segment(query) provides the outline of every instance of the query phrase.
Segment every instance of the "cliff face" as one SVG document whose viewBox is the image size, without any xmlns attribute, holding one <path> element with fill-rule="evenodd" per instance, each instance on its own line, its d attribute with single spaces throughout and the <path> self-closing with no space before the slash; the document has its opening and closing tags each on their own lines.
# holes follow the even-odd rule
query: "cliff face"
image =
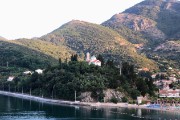
<svg viewBox="0 0 180 120">
<path fill-rule="evenodd" d="M 103 91 L 104 97 L 105 98 L 101 101 L 106 102 L 111 102 L 111 99 L 115 98 L 116 100 L 117 98 L 118 102 L 122 102 L 122 99 L 125 95 L 122 93 L 118 91 L 112 89 L 108 89 Z M 98 98 L 94 98 L 90 95 L 93 93 L 89 92 L 83 92 L 85 93 L 81 93 L 81 94 L 78 98 L 81 100 L 79 101 L 86 102 L 98 102 L 97 99 Z"/>
<path fill-rule="evenodd" d="M 121 33 L 121 26 L 123 26 L 133 31 L 133 32 L 128 35 L 127 36 L 127 40 L 128 39 L 132 39 L 128 37 L 129 36 L 133 36 L 131 35 L 132 33 L 134 37 L 135 35 L 134 39 L 138 39 L 135 37 L 137 36 L 136 33 L 140 34 L 139 35 L 139 39 L 141 37 L 145 39 L 149 39 L 149 42 L 156 40 L 156 41 L 160 40 L 164 40 L 166 39 L 166 35 L 160 30 L 159 30 L 157 26 L 157 22 L 154 21 L 148 18 L 138 15 L 126 13 L 120 13 L 115 15 L 110 19 L 102 24 L 103 25 L 112 28 L 118 32 L 118 33 L 123 35 L 123 33 Z M 133 42 L 130 40 L 130 42 L 138 44 L 140 42 Z"/>
<path fill-rule="evenodd" d="M 139 51 L 148 56 L 152 56 L 152 54 L 155 54 L 160 56 L 160 57 L 172 62 L 170 63 L 177 63 L 179 62 L 177 57 L 176 56 L 177 50 L 172 50 L 171 51 L 172 47 L 168 47 L 171 42 L 167 42 L 170 41 L 175 41 L 180 39 L 180 23 L 179 25 L 180 17 L 180 1 L 174 0 L 145 0 L 138 4 L 137 4 L 126 10 L 122 13 L 117 14 L 113 16 L 108 20 L 102 23 L 102 25 L 110 28 L 116 31 L 130 42 L 134 44 L 142 45 L 142 49 Z M 156 51 L 157 47 L 158 48 L 163 45 L 166 46 L 166 51 L 164 48 L 162 51 L 158 50 Z M 169 50 L 171 54 L 168 54 L 168 58 L 166 53 L 162 53 L 165 52 Z M 176 43 L 172 45 L 174 46 L 175 49 L 177 44 L 178 43 Z M 174 65 L 177 66 L 179 65 Z"/>
<path fill-rule="evenodd" d="M 137 39 L 137 34 L 140 39 L 146 39 L 149 42 L 144 42 L 152 45 L 162 43 L 166 40 L 172 39 L 173 38 L 177 39 L 179 38 L 180 28 L 180 23 L 179 25 L 180 17 L 180 13 L 179 15 L 180 9 L 180 2 L 176 0 L 146 0 L 126 10 L 122 13 L 114 15 L 114 16 L 107 21 L 101 24 L 107 27 L 112 28 L 121 34 L 124 32 L 121 32 L 122 26 L 127 28 L 131 30 L 132 31 L 127 34 L 129 35 L 124 35 L 131 43 L 133 39 Z M 141 40 L 141 41 L 135 40 L 137 41 L 132 43 L 138 43 L 143 41 Z M 132 37 L 127 37 L 130 36 Z"/>
</svg>

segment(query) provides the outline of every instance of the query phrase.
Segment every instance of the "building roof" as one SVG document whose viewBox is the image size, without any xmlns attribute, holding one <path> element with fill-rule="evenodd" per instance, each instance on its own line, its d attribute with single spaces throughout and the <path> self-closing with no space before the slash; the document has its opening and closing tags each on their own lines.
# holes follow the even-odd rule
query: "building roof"
<svg viewBox="0 0 180 120">
<path fill-rule="evenodd" d="M 13 76 L 9 76 L 7 80 L 7 81 L 11 81 L 16 77 Z"/>
<path fill-rule="evenodd" d="M 159 93 L 162 94 L 171 94 L 172 93 L 173 94 L 180 93 L 180 90 L 179 89 L 175 90 L 171 90 L 173 89 L 169 90 L 160 90 Z"/>
</svg>

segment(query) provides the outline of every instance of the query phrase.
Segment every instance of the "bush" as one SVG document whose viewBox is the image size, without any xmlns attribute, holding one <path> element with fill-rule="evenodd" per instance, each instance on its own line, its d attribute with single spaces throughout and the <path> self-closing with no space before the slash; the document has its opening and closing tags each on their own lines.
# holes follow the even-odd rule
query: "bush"
<svg viewBox="0 0 180 120">
<path fill-rule="evenodd" d="M 110 101 L 111 102 L 117 104 L 118 103 L 118 99 L 114 97 L 112 97 Z"/>
<path fill-rule="evenodd" d="M 135 100 L 131 100 L 130 102 L 129 100 L 129 104 L 136 104 L 136 101 Z"/>
<path fill-rule="evenodd" d="M 143 102 L 139 105 L 143 105 L 147 103 L 146 101 L 141 101 Z"/>
<path fill-rule="evenodd" d="M 138 95 L 139 96 L 140 96 L 140 92 L 137 90 L 132 90 L 131 92 L 131 96 L 133 100 L 136 100 Z"/>
<path fill-rule="evenodd" d="M 128 102 L 128 99 L 125 97 L 123 97 L 122 100 L 122 102 Z"/>
</svg>

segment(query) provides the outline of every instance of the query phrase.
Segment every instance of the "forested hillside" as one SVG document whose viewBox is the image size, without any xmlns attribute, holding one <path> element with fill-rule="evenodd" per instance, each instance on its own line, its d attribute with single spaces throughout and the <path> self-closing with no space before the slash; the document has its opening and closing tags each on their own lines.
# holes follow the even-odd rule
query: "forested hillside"
<svg viewBox="0 0 180 120">
<path fill-rule="evenodd" d="M 55 45 L 50 42 L 46 42 L 39 39 L 20 39 L 11 41 L 13 43 L 29 48 L 37 51 L 50 56 L 58 60 L 60 57 L 62 61 L 65 61 L 65 59 L 70 59 L 70 57 L 71 55 L 77 53 L 66 46 L 60 45 L 59 46 Z"/>
<path fill-rule="evenodd" d="M 134 66 L 127 63 L 123 63 L 122 71 L 122 75 L 119 74 L 119 69 L 115 67 L 113 61 L 106 62 L 103 66 L 99 67 L 92 64 L 90 65 L 86 62 L 79 62 L 74 60 L 67 63 L 62 63 L 60 60 L 58 65 L 52 67 L 48 67 L 43 74 L 34 73 L 33 75 L 24 80 L 21 77 L 17 77 L 13 82 L 4 82 L 4 89 L 8 91 L 8 85 L 11 85 L 12 90 L 17 90 L 17 92 L 21 92 L 23 87 L 24 93 L 29 93 L 30 89 L 32 94 L 33 95 L 43 96 L 45 97 L 68 100 L 74 100 L 74 92 L 77 91 L 77 100 L 81 100 L 81 93 L 86 92 L 90 92 L 92 97 L 96 102 L 98 101 L 102 102 L 104 97 L 103 90 L 110 89 L 115 89 L 120 92 L 126 95 L 124 98 L 121 98 L 120 101 L 116 98 L 111 98 L 111 102 L 125 102 L 129 100 L 136 99 L 138 95 L 143 95 L 143 96 L 147 95 L 154 96 L 155 88 L 151 80 L 145 79 L 145 80 L 137 75 L 134 70 Z M 0 90 L 2 87 L 0 84 Z"/>
<path fill-rule="evenodd" d="M 0 66 L 17 67 L 18 70 L 19 66 L 21 68 L 34 69 L 39 68 L 43 68 L 48 66 L 49 65 L 57 63 L 57 60 L 52 57 L 45 54 L 29 48 L 27 47 L 22 46 L 17 44 L 15 44 L 9 41 L 4 41 L 0 40 Z"/>
<path fill-rule="evenodd" d="M 84 54 L 87 52 L 89 52 L 96 55 L 101 54 L 107 59 L 111 59 L 116 61 L 118 64 L 120 60 L 123 61 L 127 61 L 131 63 L 133 63 L 138 67 L 147 67 L 151 69 L 157 69 L 157 67 L 155 63 L 144 56 L 139 55 L 136 50 L 133 44 L 132 44 L 126 40 L 116 32 L 106 27 L 101 26 L 101 25 L 94 24 L 82 21 L 75 20 L 65 24 L 59 28 L 52 32 L 40 38 L 45 41 L 51 42 L 57 45 L 62 45 L 67 46 L 78 53 L 79 54 Z"/>
</svg>

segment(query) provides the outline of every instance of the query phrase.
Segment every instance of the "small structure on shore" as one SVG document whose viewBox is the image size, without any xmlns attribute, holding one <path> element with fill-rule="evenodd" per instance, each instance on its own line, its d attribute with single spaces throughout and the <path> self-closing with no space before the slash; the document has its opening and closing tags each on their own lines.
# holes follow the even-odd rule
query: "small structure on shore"
<svg viewBox="0 0 180 120">
<path fill-rule="evenodd" d="M 142 103 L 143 97 L 139 96 L 138 98 L 137 96 L 137 101 L 138 105 Z"/>
<path fill-rule="evenodd" d="M 100 60 L 96 60 L 98 59 L 93 55 L 91 58 L 89 51 L 86 55 L 86 63 L 87 61 L 89 65 L 92 64 L 93 64 L 97 66 L 101 66 L 101 61 Z"/>
</svg>

